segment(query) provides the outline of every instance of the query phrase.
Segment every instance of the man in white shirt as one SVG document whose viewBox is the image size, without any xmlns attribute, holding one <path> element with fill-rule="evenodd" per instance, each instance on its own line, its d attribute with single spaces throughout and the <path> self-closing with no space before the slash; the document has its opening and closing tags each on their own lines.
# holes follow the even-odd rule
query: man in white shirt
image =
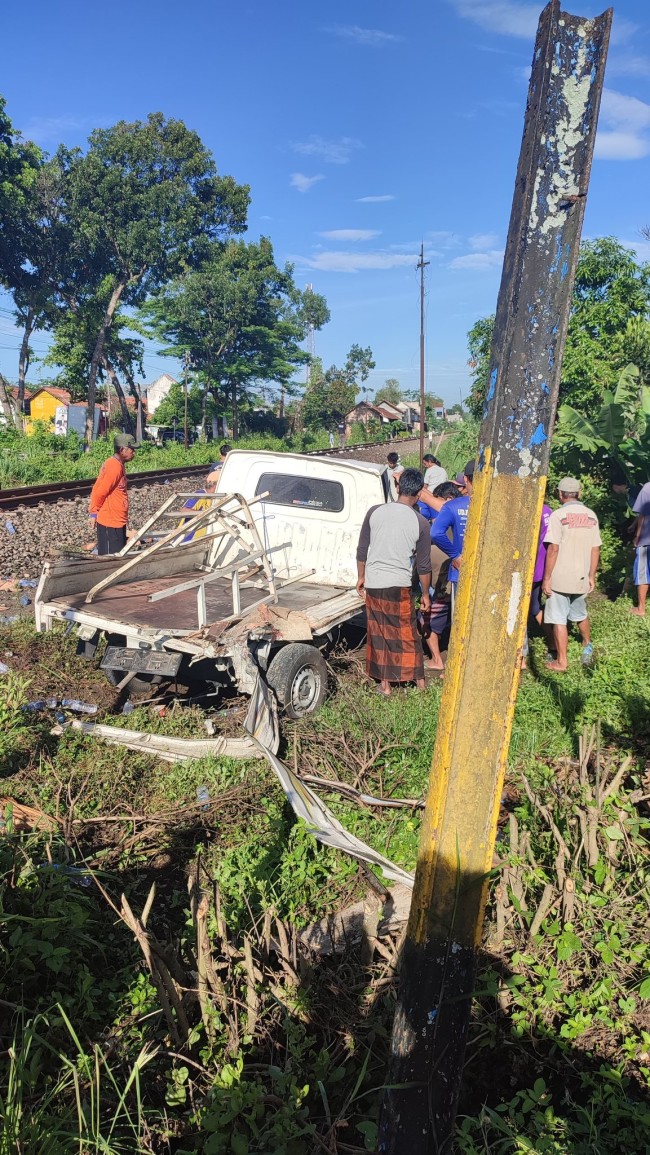
<svg viewBox="0 0 650 1155">
<path fill-rule="evenodd" d="M 557 658 L 547 664 L 547 668 L 555 672 L 565 672 L 567 668 L 568 622 L 576 622 L 583 642 L 582 657 L 583 664 L 589 664 L 593 654 L 585 596 L 593 591 L 599 561 L 601 540 L 597 515 L 580 501 L 580 482 L 573 478 L 563 478 L 559 484 L 560 508 L 553 511 L 549 519 L 544 540 L 548 547 L 542 589 L 547 598 L 544 610 L 544 623 L 553 627 Z"/>
</svg>

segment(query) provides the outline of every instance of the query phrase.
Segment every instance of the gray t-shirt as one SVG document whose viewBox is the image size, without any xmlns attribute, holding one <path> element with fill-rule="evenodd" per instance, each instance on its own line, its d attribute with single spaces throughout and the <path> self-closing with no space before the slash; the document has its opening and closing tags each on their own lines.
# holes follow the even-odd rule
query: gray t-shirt
<svg viewBox="0 0 650 1155">
<path fill-rule="evenodd" d="M 372 507 L 368 512 L 362 525 L 357 552 L 357 560 L 366 563 L 365 583 L 366 589 L 407 588 L 411 586 L 414 558 L 418 574 L 431 573 L 429 523 L 412 507 L 400 501 Z"/>
</svg>

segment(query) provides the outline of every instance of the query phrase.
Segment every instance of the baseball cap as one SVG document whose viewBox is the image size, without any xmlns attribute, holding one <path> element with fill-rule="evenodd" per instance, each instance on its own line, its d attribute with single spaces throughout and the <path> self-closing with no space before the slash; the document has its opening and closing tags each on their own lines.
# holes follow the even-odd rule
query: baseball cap
<svg viewBox="0 0 650 1155">
<path fill-rule="evenodd" d="M 454 480 L 455 484 L 461 487 L 465 487 L 465 475 L 461 472 L 456 475 Z"/>
<path fill-rule="evenodd" d="M 474 474 L 475 468 L 475 460 L 471 458 L 467 463 L 464 469 L 464 475 L 472 480 Z"/>
<path fill-rule="evenodd" d="M 581 490 L 581 484 L 577 479 L 569 477 L 563 477 L 559 483 L 558 488 L 561 493 L 572 494 L 579 494 Z"/>
<path fill-rule="evenodd" d="M 135 449 L 139 447 L 139 444 L 133 435 L 126 433 L 120 433 L 115 436 L 114 440 L 114 444 L 117 449 L 128 448 Z"/>
</svg>

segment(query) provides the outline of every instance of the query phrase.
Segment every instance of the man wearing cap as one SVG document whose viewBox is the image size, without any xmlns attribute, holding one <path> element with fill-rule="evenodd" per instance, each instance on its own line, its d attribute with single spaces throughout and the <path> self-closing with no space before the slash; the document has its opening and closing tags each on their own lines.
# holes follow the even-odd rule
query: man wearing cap
<svg viewBox="0 0 650 1155">
<path fill-rule="evenodd" d="M 125 464 L 133 459 L 138 443 L 131 434 L 120 433 L 114 437 L 114 453 L 102 466 L 91 493 L 89 510 L 91 520 L 97 527 L 97 549 L 98 555 L 116 554 L 126 545 L 129 504 Z"/>
<path fill-rule="evenodd" d="M 587 612 L 586 595 L 593 591 L 599 561 L 601 540 L 598 519 L 595 513 L 580 501 L 581 484 L 574 478 L 564 477 L 559 484 L 560 508 L 551 513 L 544 540 L 547 548 L 543 587 L 547 599 L 544 610 L 544 623 L 553 627 L 557 659 L 546 664 L 549 671 L 564 672 L 567 668 L 568 622 L 577 622 L 583 644 L 582 662 L 589 665 L 593 652 L 590 637 L 590 625 Z"/>
</svg>

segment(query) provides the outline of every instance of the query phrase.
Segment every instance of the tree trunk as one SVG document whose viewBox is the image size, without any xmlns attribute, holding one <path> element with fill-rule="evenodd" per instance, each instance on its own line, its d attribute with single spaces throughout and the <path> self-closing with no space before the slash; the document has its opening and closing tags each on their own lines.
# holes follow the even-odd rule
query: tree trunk
<svg viewBox="0 0 650 1155">
<path fill-rule="evenodd" d="M 90 447 L 92 443 L 94 434 L 94 418 L 96 395 L 96 386 L 98 370 L 102 362 L 105 339 L 123 292 L 126 286 L 126 282 L 119 282 L 114 289 L 104 315 L 97 338 L 91 361 L 88 383 L 88 391 L 85 436 L 86 444 Z"/>
<path fill-rule="evenodd" d="M 232 401 L 232 434 L 233 440 L 237 440 L 239 436 L 239 422 L 237 398 L 237 383 L 233 383 L 231 395 Z"/>
<path fill-rule="evenodd" d="M 0 411 L 4 416 L 8 426 L 13 425 L 20 429 L 20 422 L 19 415 L 15 410 L 11 398 L 10 387 L 4 377 L 0 373 Z"/>
<path fill-rule="evenodd" d="M 284 418 L 285 412 L 285 386 L 284 381 L 281 385 L 281 387 L 278 416 L 281 420 Z"/>
<path fill-rule="evenodd" d="M 207 440 L 207 402 L 209 394 L 209 383 L 204 386 L 202 401 L 201 432 L 201 440 Z"/>
<path fill-rule="evenodd" d="M 140 389 L 126 365 L 121 364 L 120 368 L 128 384 L 130 393 L 134 399 L 136 406 L 135 433 L 136 438 L 140 443 L 143 439 L 145 420 L 142 396 Z"/>
<path fill-rule="evenodd" d="M 120 407 L 123 430 L 124 432 L 133 433 L 133 419 L 126 403 L 126 399 L 122 385 L 113 366 L 104 356 L 102 362 L 109 379 L 115 390 Z"/>
<path fill-rule="evenodd" d="M 35 310 L 30 307 L 25 319 L 24 328 L 19 357 L 18 393 L 17 406 L 17 411 L 19 416 L 23 416 L 25 409 L 25 405 L 24 401 L 26 377 L 29 365 L 29 341 L 35 326 Z"/>
</svg>

